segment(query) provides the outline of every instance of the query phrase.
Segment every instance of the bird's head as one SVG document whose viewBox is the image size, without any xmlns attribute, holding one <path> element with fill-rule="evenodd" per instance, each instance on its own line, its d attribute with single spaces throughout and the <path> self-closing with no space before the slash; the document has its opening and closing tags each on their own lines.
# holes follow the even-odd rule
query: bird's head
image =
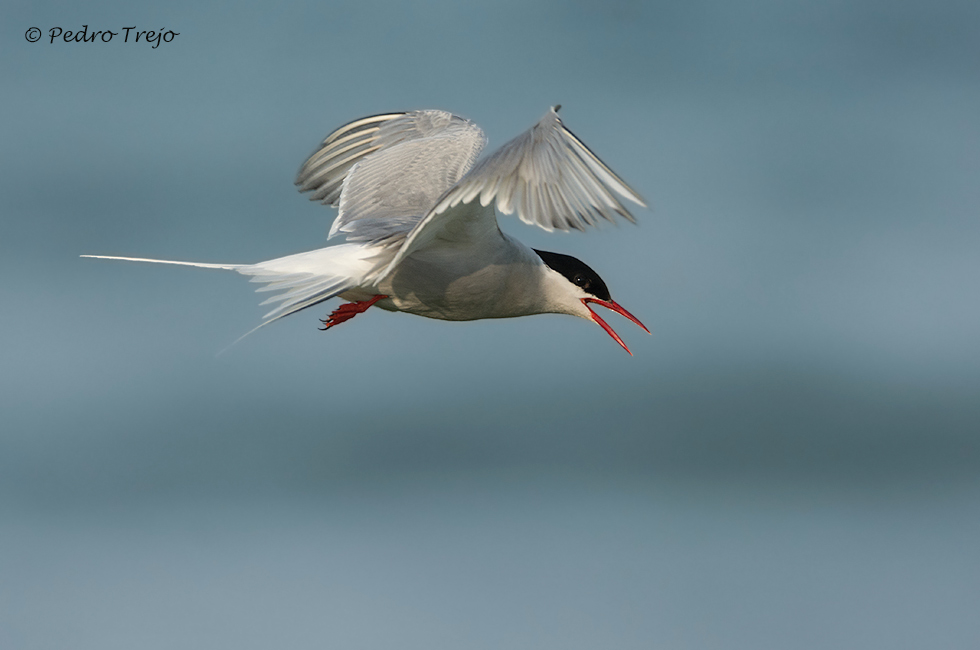
<svg viewBox="0 0 980 650">
<path fill-rule="evenodd" d="M 572 256 L 534 249 L 550 272 L 552 290 L 558 311 L 592 320 L 600 326 L 631 355 L 630 350 L 614 330 L 597 314 L 589 307 L 590 303 L 598 304 L 620 314 L 633 322 L 649 333 L 648 329 L 634 316 L 612 299 L 604 282 L 597 273 L 583 262 Z"/>
</svg>

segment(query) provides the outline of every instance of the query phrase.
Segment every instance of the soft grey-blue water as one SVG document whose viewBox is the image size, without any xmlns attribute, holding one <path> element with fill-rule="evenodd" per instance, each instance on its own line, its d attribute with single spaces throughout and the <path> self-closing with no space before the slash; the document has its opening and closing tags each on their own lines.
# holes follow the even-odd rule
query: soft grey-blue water
<svg viewBox="0 0 980 650">
<path fill-rule="evenodd" d="M 417 2 L 170 3 L 153 9 L 120 2 L 7 2 L 0 11 L 0 134 L 0 647 L 7 649 L 338 648 L 969 649 L 980 645 L 980 25 L 975 1 L 705 2 Z M 650 326 L 653 337 L 613 314 L 608 319 L 635 352 L 631 358 L 592 323 L 559 315 L 454 324 L 374 310 L 326 333 L 317 330 L 325 304 L 266 327 L 216 357 L 266 313 L 251 284 L 233 273 L 78 259 L 83 253 L 249 263 L 322 246 L 334 212 L 297 193 L 291 181 L 299 165 L 329 131 L 364 114 L 419 108 L 449 109 L 482 125 L 493 149 L 524 130 L 558 102 L 566 124 L 652 204 L 631 224 L 586 233 L 548 234 L 502 216 L 503 229 L 536 248 L 573 254 L 601 273 L 615 299 Z M 79 30 L 174 30 L 170 43 L 50 41 L 50 29 Z"/>
</svg>

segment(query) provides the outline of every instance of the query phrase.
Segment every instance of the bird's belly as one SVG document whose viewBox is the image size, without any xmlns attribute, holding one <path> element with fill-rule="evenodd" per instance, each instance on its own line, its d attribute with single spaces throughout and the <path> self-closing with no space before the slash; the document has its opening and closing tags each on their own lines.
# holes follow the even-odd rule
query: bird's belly
<svg viewBox="0 0 980 650">
<path fill-rule="evenodd" d="M 461 259 L 457 255 L 448 261 L 431 256 L 421 257 L 405 259 L 395 272 L 378 286 L 378 292 L 390 296 L 376 304 L 383 309 L 406 312 L 430 318 L 458 321 L 519 316 L 528 313 L 526 279 L 531 277 L 529 265 L 496 259 Z"/>
</svg>

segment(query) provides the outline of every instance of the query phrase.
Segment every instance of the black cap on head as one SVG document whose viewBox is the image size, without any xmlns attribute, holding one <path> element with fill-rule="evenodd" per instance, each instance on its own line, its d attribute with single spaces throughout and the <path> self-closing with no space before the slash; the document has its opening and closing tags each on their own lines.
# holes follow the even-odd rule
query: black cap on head
<svg viewBox="0 0 980 650">
<path fill-rule="evenodd" d="M 564 276 L 568 280 L 588 293 L 602 300 L 607 301 L 612 300 L 605 284 L 598 274 L 584 263 L 576 258 L 567 255 L 533 249 L 548 267 Z"/>
</svg>

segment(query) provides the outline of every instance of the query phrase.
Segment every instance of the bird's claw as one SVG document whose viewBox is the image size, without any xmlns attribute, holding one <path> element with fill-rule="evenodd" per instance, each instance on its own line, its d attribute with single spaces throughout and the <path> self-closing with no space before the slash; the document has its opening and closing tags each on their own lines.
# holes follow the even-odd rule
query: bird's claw
<svg viewBox="0 0 980 650">
<path fill-rule="evenodd" d="M 318 329 L 325 331 L 350 319 L 360 313 L 364 312 L 379 300 L 389 297 L 386 295 L 376 295 L 372 299 L 365 301 L 358 301 L 342 304 L 336 309 L 325 319 L 320 319 L 324 326 Z"/>
</svg>

